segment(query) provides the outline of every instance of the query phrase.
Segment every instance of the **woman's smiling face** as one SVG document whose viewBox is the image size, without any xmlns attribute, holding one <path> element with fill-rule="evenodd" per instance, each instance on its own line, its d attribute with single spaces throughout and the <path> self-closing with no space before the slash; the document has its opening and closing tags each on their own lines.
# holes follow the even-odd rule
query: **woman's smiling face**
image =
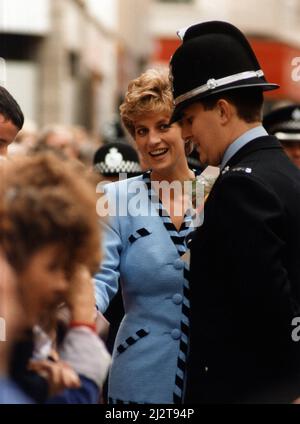
<svg viewBox="0 0 300 424">
<path fill-rule="evenodd" d="M 169 174 L 174 174 L 175 167 L 180 167 L 186 164 L 186 159 L 184 147 L 184 142 L 181 136 L 181 130 L 178 124 L 169 125 L 170 114 L 150 113 L 135 121 L 135 139 L 138 149 L 154 174 L 163 176 Z"/>
</svg>

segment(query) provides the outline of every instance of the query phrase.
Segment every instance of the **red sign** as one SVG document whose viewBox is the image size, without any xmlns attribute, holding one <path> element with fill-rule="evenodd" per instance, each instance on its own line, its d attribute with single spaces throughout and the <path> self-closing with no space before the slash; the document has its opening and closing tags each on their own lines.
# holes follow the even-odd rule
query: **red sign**
<svg viewBox="0 0 300 424">
<path fill-rule="evenodd" d="M 250 42 L 255 52 L 266 77 L 269 82 L 280 84 L 280 89 L 265 93 L 272 99 L 285 99 L 297 102 L 300 102 L 300 50 L 287 44 L 277 41 L 254 38 L 250 38 Z M 174 52 L 180 44 L 180 40 L 176 38 L 163 38 L 156 40 L 156 43 L 152 61 L 168 64 Z"/>
</svg>

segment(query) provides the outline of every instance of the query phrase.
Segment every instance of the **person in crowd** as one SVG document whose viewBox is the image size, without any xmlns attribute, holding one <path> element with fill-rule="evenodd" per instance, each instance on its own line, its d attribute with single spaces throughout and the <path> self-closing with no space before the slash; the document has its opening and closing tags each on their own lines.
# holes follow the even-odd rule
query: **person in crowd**
<svg viewBox="0 0 300 424">
<path fill-rule="evenodd" d="M 241 31 L 229 23 L 218 21 L 211 21 L 190 26 L 183 35 L 183 42 L 173 55 L 170 66 L 175 108 L 170 122 L 180 122 L 184 140 L 191 140 L 197 147 L 201 162 L 220 167 L 221 172 L 205 204 L 204 223 L 191 235 L 190 292 L 191 312 L 189 349 L 185 398 L 186 403 L 290 402 L 299 397 L 300 357 L 300 345 L 292 339 L 293 319 L 300 315 L 300 272 L 299 261 L 300 239 L 300 173 L 285 154 L 278 140 L 266 132 L 262 125 L 263 91 L 279 87 L 267 82 L 249 42 Z"/>
<path fill-rule="evenodd" d="M 38 130 L 37 125 L 34 121 L 26 120 L 25 118 L 24 124 L 22 128 L 17 135 L 14 141 L 10 145 L 8 149 L 8 156 L 9 158 L 13 157 L 17 155 L 27 155 L 36 145 L 38 137 Z"/>
<path fill-rule="evenodd" d="M 23 319 L 27 328 L 26 339 L 16 346 L 12 362 L 12 375 L 25 392 L 36 401 L 41 402 L 90 403 L 98 400 L 99 390 L 105 378 L 110 361 L 109 356 L 102 342 L 96 335 L 94 293 L 91 275 L 98 266 L 100 258 L 100 244 L 95 192 L 91 183 L 81 173 L 82 169 L 62 161 L 49 153 L 26 158 L 20 158 L 2 165 L 1 171 L 4 177 L 0 182 L 0 246 L 7 260 L 16 273 L 18 286 L 24 309 Z M 62 360 L 68 362 L 68 368 L 54 356 L 49 363 L 47 353 L 41 362 L 28 362 L 36 349 L 32 328 L 37 325 L 41 327 L 54 316 L 58 305 L 63 302 L 69 306 L 71 319 L 65 339 L 59 350 Z M 63 387 L 74 387 L 78 389 L 60 394 Z M 74 376 L 71 366 L 79 373 L 79 379 Z M 48 380 L 38 378 L 40 374 Z"/>
<path fill-rule="evenodd" d="M 78 159 L 79 153 L 79 147 L 77 143 L 71 128 L 61 125 L 55 124 L 46 126 L 42 131 L 35 146 L 33 147 L 32 152 L 36 153 L 49 151 L 55 153 L 59 157 L 63 159 L 70 160 L 74 160 Z"/>
<path fill-rule="evenodd" d="M 23 126 L 24 120 L 24 116 L 20 107 L 16 101 L 8 91 L 4 87 L 0 86 L 0 159 L 6 157 L 7 155 L 8 146 L 12 143 Z"/>
<path fill-rule="evenodd" d="M 123 142 L 108 142 L 100 147 L 95 153 L 93 161 L 93 168 L 95 172 L 99 177 L 99 181 L 107 181 L 114 182 L 120 180 L 120 173 L 125 174 L 127 178 L 129 178 L 140 175 L 142 173 L 137 152 L 131 145 Z"/>
<path fill-rule="evenodd" d="M 48 385 L 48 396 L 47 403 L 64 403 L 81 404 L 100 403 L 99 391 L 105 380 L 110 359 L 100 340 L 95 321 L 95 311 L 94 288 L 88 270 L 81 266 L 73 278 L 66 296 L 66 304 L 69 309 L 69 317 L 63 324 L 67 323 L 67 327 L 58 327 L 60 334 L 55 326 L 51 325 L 51 318 L 55 320 L 56 316 L 52 314 L 44 319 L 43 325 L 33 327 L 38 330 L 45 336 L 35 338 L 35 350 L 28 369 L 39 373 L 42 377 L 46 373 Z M 38 346 L 36 341 L 43 342 Z M 76 381 L 71 373 L 75 374 Z M 49 337 L 52 333 L 53 340 Z"/>
<path fill-rule="evenodd" d="M 190 151 L 190 142 L 184 143 L 181 137 L 181 131 L 178 125 L 169 125 L 173 105 L 171 89 L 167 74 L 157 70 L 148 70 L 129 84 L 125 99 L 120 108 L 123 123 L 135 141 L 138 149 L 152 170 L 137 177 L 110 184 L 105 186 L 106 199 L 109 205 L 118 204 L 123 209 L 110 214 L 105 224 L 103 245 L 104 255 L 100 270 L 95 276 L 97 306 L 103 314 L 117 290 L 119 279 L 121 284 L 125 313 L 117 335 L 113 353 L 113 360 L 109 380 L 108 396 L 110 403 L 181 403 L 184 381 L 185 358 L 188 344 L 188 335 L 189 291 L 186 277 L 184 255 L 186 251 L 185 238 L 191 228 L 191 215 L 187 200 L 183 190 L 184 182 L 193 182 L 196 174 L 188 167 L 186 156 Z M 155 183 L 179 184 L 179 190 L 167 192 Z M 142 201 L 138 202 L 139 214 L 131 207 L 136 189 L 140 193 Z M 112 151 L 110 159 L 121 159 L 118 153 Z"/>
<path fill-rule="evenodd" d="M 300 105 L 290 105 L 276 109 L 265 116 L 263 121 L 263 125 L 270 134 L 275 135 L 280 142 L 288 156 L 295 165 L 300 169 Z"/>
<path fill-rule="evenodd" d="M 9 370 L 10 358 L 14 343 L 18 340 L 22 333 L 23 327 L 23 321 L 24 311 L 21 303 L 16 280 L 16 276 L 13 270 L 10 266 L 5 258 L 4 253 L 0 249 L 0 404 L 27 404 L 33 402 L 9 376 Z"/>
<path fill-rule="evenodd" d="M 100 141 L 97 137 L 93 136 L 88 132 L 86 128 L 81 126 L 75 125 L 76 126 L 71 126 L 70 130 L 71 130 L 73 137 L 73 141 L 77 147 L 77 151 L 78 153 L 77 157 L 80 162 L 88 168 L 91 168 L 93 165 L 93 159 L 95 152 L 99 146 Z"/>
</svg>

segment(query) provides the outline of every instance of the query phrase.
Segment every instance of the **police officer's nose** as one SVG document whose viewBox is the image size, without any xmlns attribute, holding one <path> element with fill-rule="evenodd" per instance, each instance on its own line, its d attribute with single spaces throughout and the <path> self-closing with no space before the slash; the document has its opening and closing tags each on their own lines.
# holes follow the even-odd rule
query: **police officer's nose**
<svg viewBox="0 0 300 424">
<path fill-rule="evenodd" d="M 185 142 L 186 143 L 190 142 L 191 140 L 192 142 L 192 136 L 191 132 L 186 130 L 182 130 L 182 138 Z"/>
</svg>

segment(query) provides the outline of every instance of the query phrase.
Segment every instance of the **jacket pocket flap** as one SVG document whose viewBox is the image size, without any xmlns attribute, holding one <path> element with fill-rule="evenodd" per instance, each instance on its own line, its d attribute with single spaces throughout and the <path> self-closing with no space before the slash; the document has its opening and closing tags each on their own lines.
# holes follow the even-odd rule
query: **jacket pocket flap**
<svg viewBox="0 0 300 424">
<path fill-rule="evenodd" d="M 145 237 L 151 234 L 151 232 L 145 228 L 139 228 L 141 229 L 136 230 L 136 232 L 132 234 L 128 237 L 128 239 L 131 244 L 138 240 L 140 238 Z"/>
<path fill-rule="evenodd" d="M 131 336 L 127 338 L 124 342 L 119 345 L 118 344 L 117 350 L 119 354 L 123 353 L 129 346 L 131 346 L 136 343 L 136 342 L 142 338 L 143 338 L 149 334 L 150 332 L 149 328 L 143 328 L 139 330 Z"/>
</svg>

